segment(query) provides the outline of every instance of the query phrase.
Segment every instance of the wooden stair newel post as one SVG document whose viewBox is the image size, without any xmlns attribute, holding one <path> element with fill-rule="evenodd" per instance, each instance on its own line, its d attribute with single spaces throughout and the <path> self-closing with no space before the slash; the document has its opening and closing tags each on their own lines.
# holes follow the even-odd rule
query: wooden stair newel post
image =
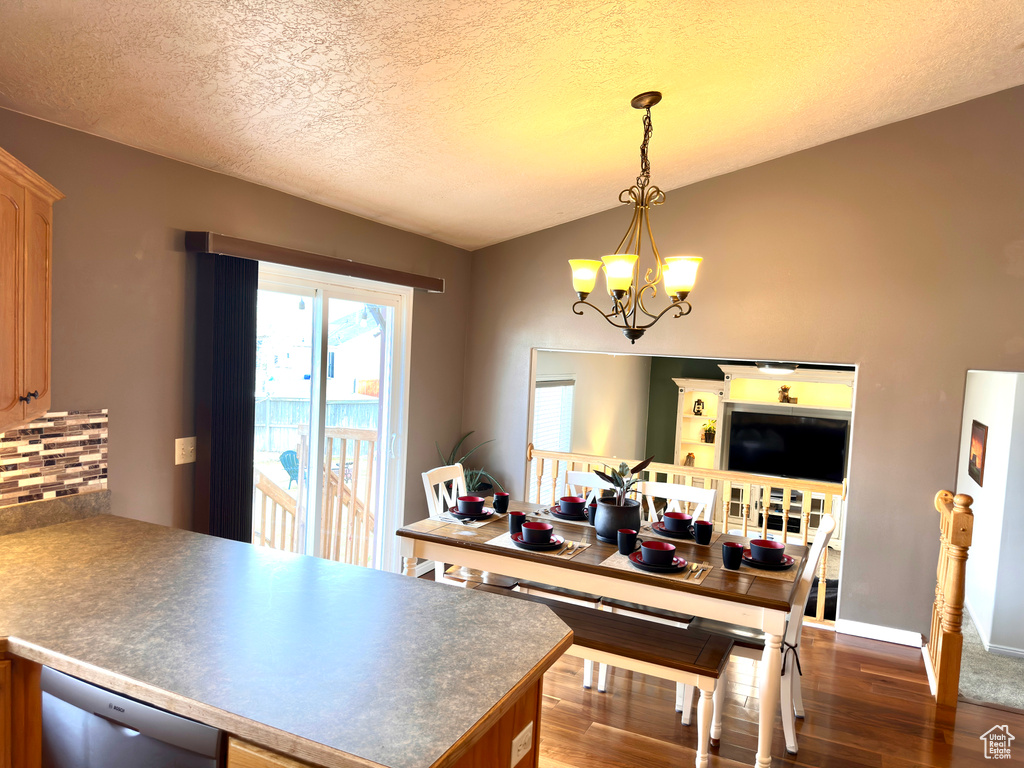
<svg viewBox="0 0 1024 768">
<path fill-rule="evenodd" d="M 941 547 L 937 576 L 936 600 L 933 609 L 932 634 L 929 639 L 929 655 L 933 665 L 935 680 L 935 696 L 938 704 L 955 708 L 957 702 L 963 639 L 961 631 L 965 590 L 965 571 L 969 548 L 972 542 L 973 524 L 972 497 L 940 490 L 935 499 L 935 506 L 941 517 Z"/>
</svg>

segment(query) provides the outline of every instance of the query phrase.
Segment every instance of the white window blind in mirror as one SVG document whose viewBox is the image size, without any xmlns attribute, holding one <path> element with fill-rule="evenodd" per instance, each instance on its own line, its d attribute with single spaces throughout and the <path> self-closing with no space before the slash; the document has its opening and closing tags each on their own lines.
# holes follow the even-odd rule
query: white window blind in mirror
<svg viewBox="0 0 1024 768">
<path fill-rule="evenodd" d="M 536 381 L 534 397 L 534 413 L 532 429 L 532 441 L 535 449 L 564 452 L 570 452 L 573 417 L 573 401 L 575 380 L 570 379 Z M 552 481 L 560 486 L 565 479 L 544 477 L 541 482 L 549 488 Z M 531 486 L 529 498 L 535 498 L 537 479 L 535 475 L 531 475 Z M 561 495 L 560 487 L 556 495 Z"/>
</svg>

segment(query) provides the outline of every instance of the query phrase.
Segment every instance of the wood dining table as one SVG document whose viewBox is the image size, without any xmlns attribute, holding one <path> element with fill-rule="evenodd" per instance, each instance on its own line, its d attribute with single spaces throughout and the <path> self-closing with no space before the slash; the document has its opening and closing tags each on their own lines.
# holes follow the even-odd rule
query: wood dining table
<svg viewBox="0 0 1024 768">
<path fill-rule="evenodd" d="M 689 577 L 670 578 L 631 567 L 613 567 L 618 546 L 598 540 L 595 529 L 586 522 L 567 522 L 556 518 L 547 507 L 523 502 L 511 502 L 508 509 L 526 512 L 531 518 L 553 523 L 554 533 L 588 546 L 570 557 L 544 552 L 530 551 L 508 546 L 506 514 L 478 528 L 432 517 L 398 529 L 405 573 L 414 577 L 418 558 L 448 563 L 651 607 L 721 621 L 765 632 L 765 647 L 759 668 L 759 723 L 755 768 L 770 767 L 772 734 L 779 707 L 782 657 L 781 644 L 801 575 L 808 564 L 808 547 L 788 543 L 784 551 L 795 560 L 787 571 L 762 570 L 743 563 L 737 572 L 724 569 L 721 543 L 728 541 L 747 543 L 743 537 L 716 532 L 710 545 L 700 546 L 692 540 L 674 540 L 678 555 L 691 562 L 708 563 L 713 567 L 697 584 Z M 641 530 L 641 539 L 651 538 L 653 531 Z"/>
</svg>

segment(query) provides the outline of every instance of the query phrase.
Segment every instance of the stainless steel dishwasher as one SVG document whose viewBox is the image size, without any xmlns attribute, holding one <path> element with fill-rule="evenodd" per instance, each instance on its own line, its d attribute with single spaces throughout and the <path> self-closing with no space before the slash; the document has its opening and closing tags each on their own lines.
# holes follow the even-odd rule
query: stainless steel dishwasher
<svg viewBox="0 0 1024 768">
<path fill-rule="evenodd" d="M 215 768 L 220 765 L 221 732 L 216 729 L 114 693 L 44 666 L 41 675 L 42 702 L 43 768 L 202 768 Z"/>
</svg>

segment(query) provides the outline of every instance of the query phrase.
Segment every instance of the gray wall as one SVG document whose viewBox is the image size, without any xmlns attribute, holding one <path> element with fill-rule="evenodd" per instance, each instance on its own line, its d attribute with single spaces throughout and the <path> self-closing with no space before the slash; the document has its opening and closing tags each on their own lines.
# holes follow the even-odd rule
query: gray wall
<svg viewBox="0 0 1024 768">
<path fill-rule="evenodd" d="M 555 375 L 574 378 L 573 418 L 570 450 L 575 453 L 592 454 L 634 460 L 645 456 L 647 413 L 647 395 L 650 385 L 651 358 L 634 355 L 609 356 L 547 351 L 537 353 L 536 372 L 538 378 Z"/>
<path fill-rule="evenodd" d="M 651 217 L 662 253 L 696 253 L 705 257 L 688 319 L 665 319 L 633 347 L 598 316 L 574 317 L 568 257 L 598 257 L 618 242 L 630 219 L 624 207 L 475 252 L 467 367 L 475 373 L 466 393 L 463 426 L 503 437 L 486 454 L 496 471 L 515 480 L 513 493 L 522 493 L 531 347 L 644 352 L 652 354 L 859 364 L 840 618 L 927 632 L 938 548 L 937 518 L 931 503 L 936 490 L 954 485 L 966 369 L 1023 370 L 1024 362 L 1024 88 L 1018 88 L 841 140 L 672 192 Z M 651 158 L 657 183 L 657 141 Z M 501 301 L 493 301 L 493 286 L 501 286 Z"/>
<path fill-rule="evenodd" d="M 446 278 L 445 295 L 414 295 L 409 454 L 406 515 L 411 521 L 426 514 L 419 472 L 436 465 L 433 440 L 449 445 L 459 435 L 470 262 L 468 252 L 262 187 L 0 109 L 0 145 L 67 195 L 55 206 L 53 288 L 53 410 L 109 407 L 109 483 L 113 513 L 184 528 L 191 524 L 194 467 L 173 465 L 173 439 L 194 433 L 192 381 L 193 326 L 191 268 L 182 246 L 184 230 L 206 230 Z"/>
</svg>

